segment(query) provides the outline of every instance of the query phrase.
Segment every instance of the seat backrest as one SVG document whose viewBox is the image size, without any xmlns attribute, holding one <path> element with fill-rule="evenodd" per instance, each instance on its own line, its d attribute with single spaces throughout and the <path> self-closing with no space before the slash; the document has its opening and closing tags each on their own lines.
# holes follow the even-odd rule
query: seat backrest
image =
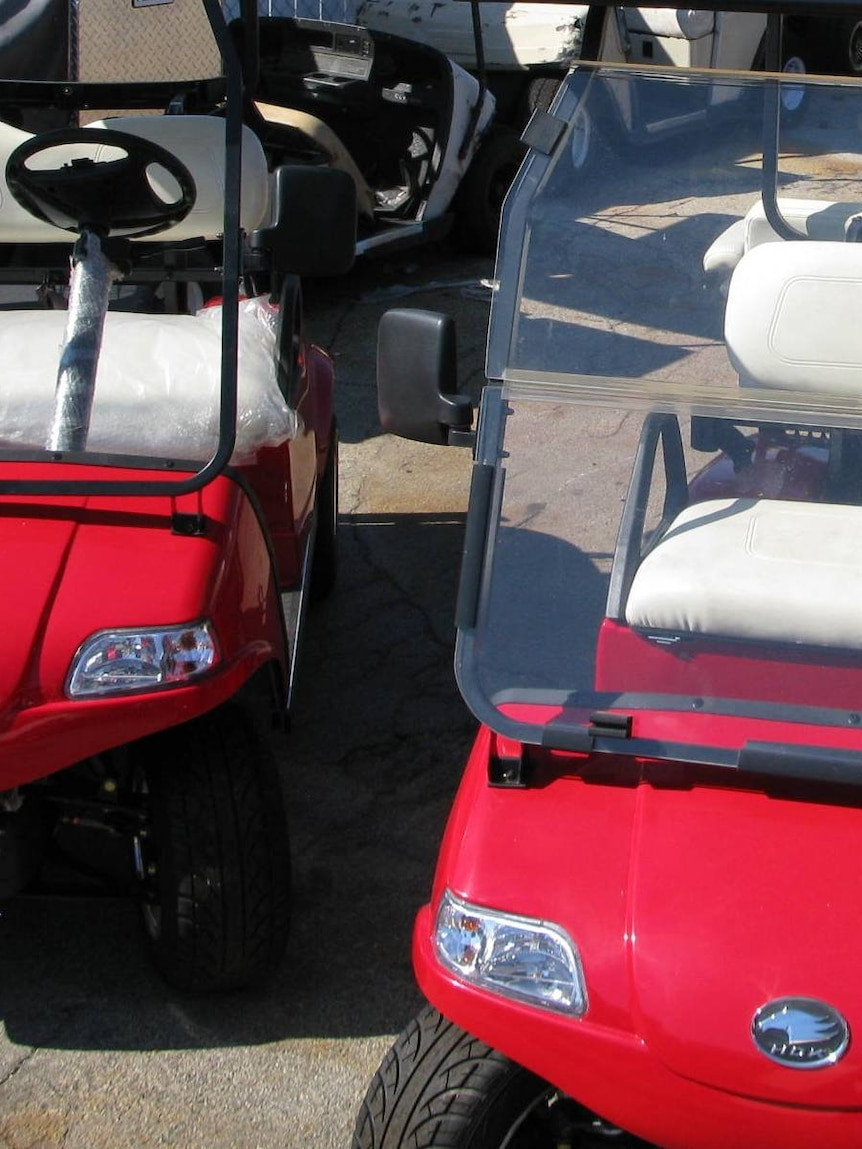
<svg viewBox="0 0 862 1149">
<path fill-rule="evenodd" d="M 862 244 L 828 241 L 792 241 L 781 243 L 765 243 L 747 251 L 731 276 L 725 313 L 725 343 L 741 387 L 772 388 L 837 396 L 862 396 Z"/>
<path fill-rule="evenodd" d="M 814 240 L 844 241 L 849 227 L 857 220 L 862 212 L 862 203 L 849 201 L 831 201 L 778 197 L 777 207 L 785 221 L 801 235 Z M 703 256 L 703 271 L 726 273 L 731 272 L 745 253 L 762 243 L 785 242 L 768 220 L 762 198 L 758 198 L 743 218 L 733 222 L 713 242 Z"/>
<path fill-rule="evenodd" d="M 137 242 L 179 241 L 196 238 L 214 239 L 223 233 L 225 174 L 225 120 L 212 116 L 121 116 L 94 122 L 88 127 L 110 129 L 135 135 L 160 145 L 177 157 L 189 169 L 196 186 L 196 202 L 187 216 L 177 224 Z M 17 203 L 9 190 L 5 175 L 6 161 L 17 146 L 32 135 L 0 121 L 0 243 L 56 243 L 70 238 L 70 234 L 37 219 Z M 247 126 L 243 129 L 242 154 L 241 227 L 248 232 L 268 221 L 269 205 L 269 179 L 266 160 L 260 141 Z M 80 148 L 69 145 L 67 162 L 80 155 Z"/>
</svg>

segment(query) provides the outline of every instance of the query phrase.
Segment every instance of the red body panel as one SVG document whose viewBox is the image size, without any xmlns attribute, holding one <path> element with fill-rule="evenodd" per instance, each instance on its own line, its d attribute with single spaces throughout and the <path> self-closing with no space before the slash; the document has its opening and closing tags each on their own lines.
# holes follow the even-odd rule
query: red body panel
<svg viewBox="0 0 862 1149">
<path fill-rule="evenodd" d="M 0 666 L 0 790 L 53 773 L 85 757 L 207 711 L 234 693 L 257 668 L 271 659 L 286 667 L 284 627 L 266 538 L 256 514 L 239 485 L 223 475 L 195 495 L 172 497 L 6 497 L 0 500 L 0 546 L 6 559 L 0 571 L 1 628 L 9 643 Z M 65 682 L 77 650 L 90 634 L 105 629 L 183 624 L 207 618 L 215 625 L 220 657 L 216 670 L 191 686 L 110 699 L 69 701 L 65 697 Z M 207 526 L 202 537 L 172 533 L 171 516 L 174 511 L 203 515 Z M 6 476 L 57 477 L 57 465 L 37 468 L 16 464 L 3 468 Z M 68 468 L 63 477 L 84 477 L 84 468 Z M 133 472 L 121 476 L 146 479 L 153 473 Z"/>
<path fill-rule="evenodd" d="M 669 1149 L 726 1149 L 741 1136 L 761 1149 L 809 1149 L 813 1143 L 846 1149 L 862 1144 L 862 1047 L 855 1046 L 830 1069 L 802 1071 L 774 1064 L 757 1050 L 749 1032 L 754 1014 L 766 1001 L 802 994 L 826 1001 L 844 1014 L 854 1035 L 862 1033 L 862 984 L 857 973 L 862 940 L 858 847 L 862 810 L 854 796 L 821 788 L 814 803 L 808 791 L 785 784 L 772 793 L 728 784 L 728 775 L 624 758 L 537 752 L 534 782 L 528 790 L 489 788 L 486 773 L 496 736 L 481 729 L 447 826 L 429 905 L 418 915 L 414 936 L 414 964 L 422 990 L 442 1013 L 617 1125 Z M 440 967 L 432 948 L 433 911 L 446 887 L 469 902 L 559 923 L 574 939 L 583 963 L 589 1010 L 578 1020 L 470 987 Z"/>
<path fill-rule="evenodd" d="M 597 646 L 595 683 L 597 690 L 697 695 L 854 710 L 862 706 L 862 661 L 850 653 L 763 643 L 743 643 L 691 635 L 673 645 L 661 644 L 608 618 L 601 625 Z"/>
<path fill-rule="evenodd" d="M 732 461 L 724 454 L 713 460 L 689 483 L 689 497 L 692 502 L 718 498 L 765 498 L 812 501 L 818 501 L 824 497 L 828 471 L 828 452 L 824 447 L 799 445 L 774 446 L 757 439 L 751 461 L 748 466 L 735 470 Z"/>
<path fill-rule="evenodd" d="M 255 492 L 271 538 L 277 566 L 280 588 L 286 589 L 298 586 L 301 578 L 305 547 L 314 511 L 317 481 L 323 474 L 331 444 L 334 409 L 334 366 L 331 358 L 324 350 L 312 344 L 305 347 L 302 354 L 300 377 L 294 401 L 300 424 L 298 435 L 284 446 L 260 449 L 254 462 L 238 468 Z"/>
</svg>

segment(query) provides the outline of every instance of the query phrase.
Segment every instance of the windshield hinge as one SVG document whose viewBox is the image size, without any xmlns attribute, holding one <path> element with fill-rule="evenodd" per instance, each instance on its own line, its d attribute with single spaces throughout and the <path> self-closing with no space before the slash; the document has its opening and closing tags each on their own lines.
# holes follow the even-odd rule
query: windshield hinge
<svg viewBox="0 0 862 1149">
<path fill-rule="evenodd" d="M 593 711 L 590 716 L 589 734 L 594 738 L 606 738 L 627 739 L 631 737 L 633 720 L 632 715 L 612 712 Z"/>
</svg>

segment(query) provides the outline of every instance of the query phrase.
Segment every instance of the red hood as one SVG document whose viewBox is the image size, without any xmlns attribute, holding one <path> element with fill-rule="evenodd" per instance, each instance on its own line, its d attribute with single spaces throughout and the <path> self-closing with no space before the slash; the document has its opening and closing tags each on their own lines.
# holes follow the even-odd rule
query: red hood
<svg viewBox="0 0 862 1149">
<path fill-rule="evenodd" d="M 39 693 L 37 664 L 56 591 L 62 579 L 78 527 L 70 504 L 67 519 L 38 519 L 0 514 L 0 553 L 4 557 L 0 569 L 0 631 L 4 636 L 3 656 L 0 661 L 0 730 L 7 725 L 14 712 L 29 704 Z"/>
<path fill-rule="evenodd" d="M 632 841 L 632 880 L 629 903 L 631 947 L 630 970 L 635 1027 L 653 1053 L 677 1074 L 732 1092 L 799 1105 L 862 1107 L 861 1044 L 832 1067 L 805 1070 L 777 1065 L 756 1048 L 750 1031 L 755 1012 L 767 1003 L 790 995 L 817 999 L 837 1009 L 849 1023 L 851 1033 L 862 1039 L 862 920 L 859 913 L 859 808 L 821 802 L 780 799 L 741 790 L 662 789 L 640 785 Z"/>
<path fill-rule="evenodd" d="M 21 709 L 62 699 L 65 679 L 76 650 L 89 635 L 101 629 L 192 622 L 208 605 L 218 574 L 222 539 L 216 526 L 204 539 L 171 533 L 172 515 L 178 500 L 163 498 L 110 499 L 81 497 L 0 500 L 0 630 L 4 645 L 0 666 L 0 735 Z M 227 523 L 225 493 L 232 484 L 217 484 L 222 493 L 186 497 L 182 511 L 208 514 L 212 523 Z"/>
</svg>

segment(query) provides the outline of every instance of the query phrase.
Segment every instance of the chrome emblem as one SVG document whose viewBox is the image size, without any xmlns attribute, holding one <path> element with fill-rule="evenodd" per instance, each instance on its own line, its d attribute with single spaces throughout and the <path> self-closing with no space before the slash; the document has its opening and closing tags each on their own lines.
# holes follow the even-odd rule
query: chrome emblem
<svg viewBox="0 0 862 1149">
<path fill-rule="evenodd" d="M 767 1003 L 755 1013 L 752 1023 L 751 1032 L 758 1049 L 770 1059 L 782 1065 L 800 1069 L 824 1068 L 837 1062 L 847 1050 L 850 1039 L 849 1027 L 844 1018 L 832 1007 L 817 1000 L 800 997 L 787 997 Z"/>
</svg>

